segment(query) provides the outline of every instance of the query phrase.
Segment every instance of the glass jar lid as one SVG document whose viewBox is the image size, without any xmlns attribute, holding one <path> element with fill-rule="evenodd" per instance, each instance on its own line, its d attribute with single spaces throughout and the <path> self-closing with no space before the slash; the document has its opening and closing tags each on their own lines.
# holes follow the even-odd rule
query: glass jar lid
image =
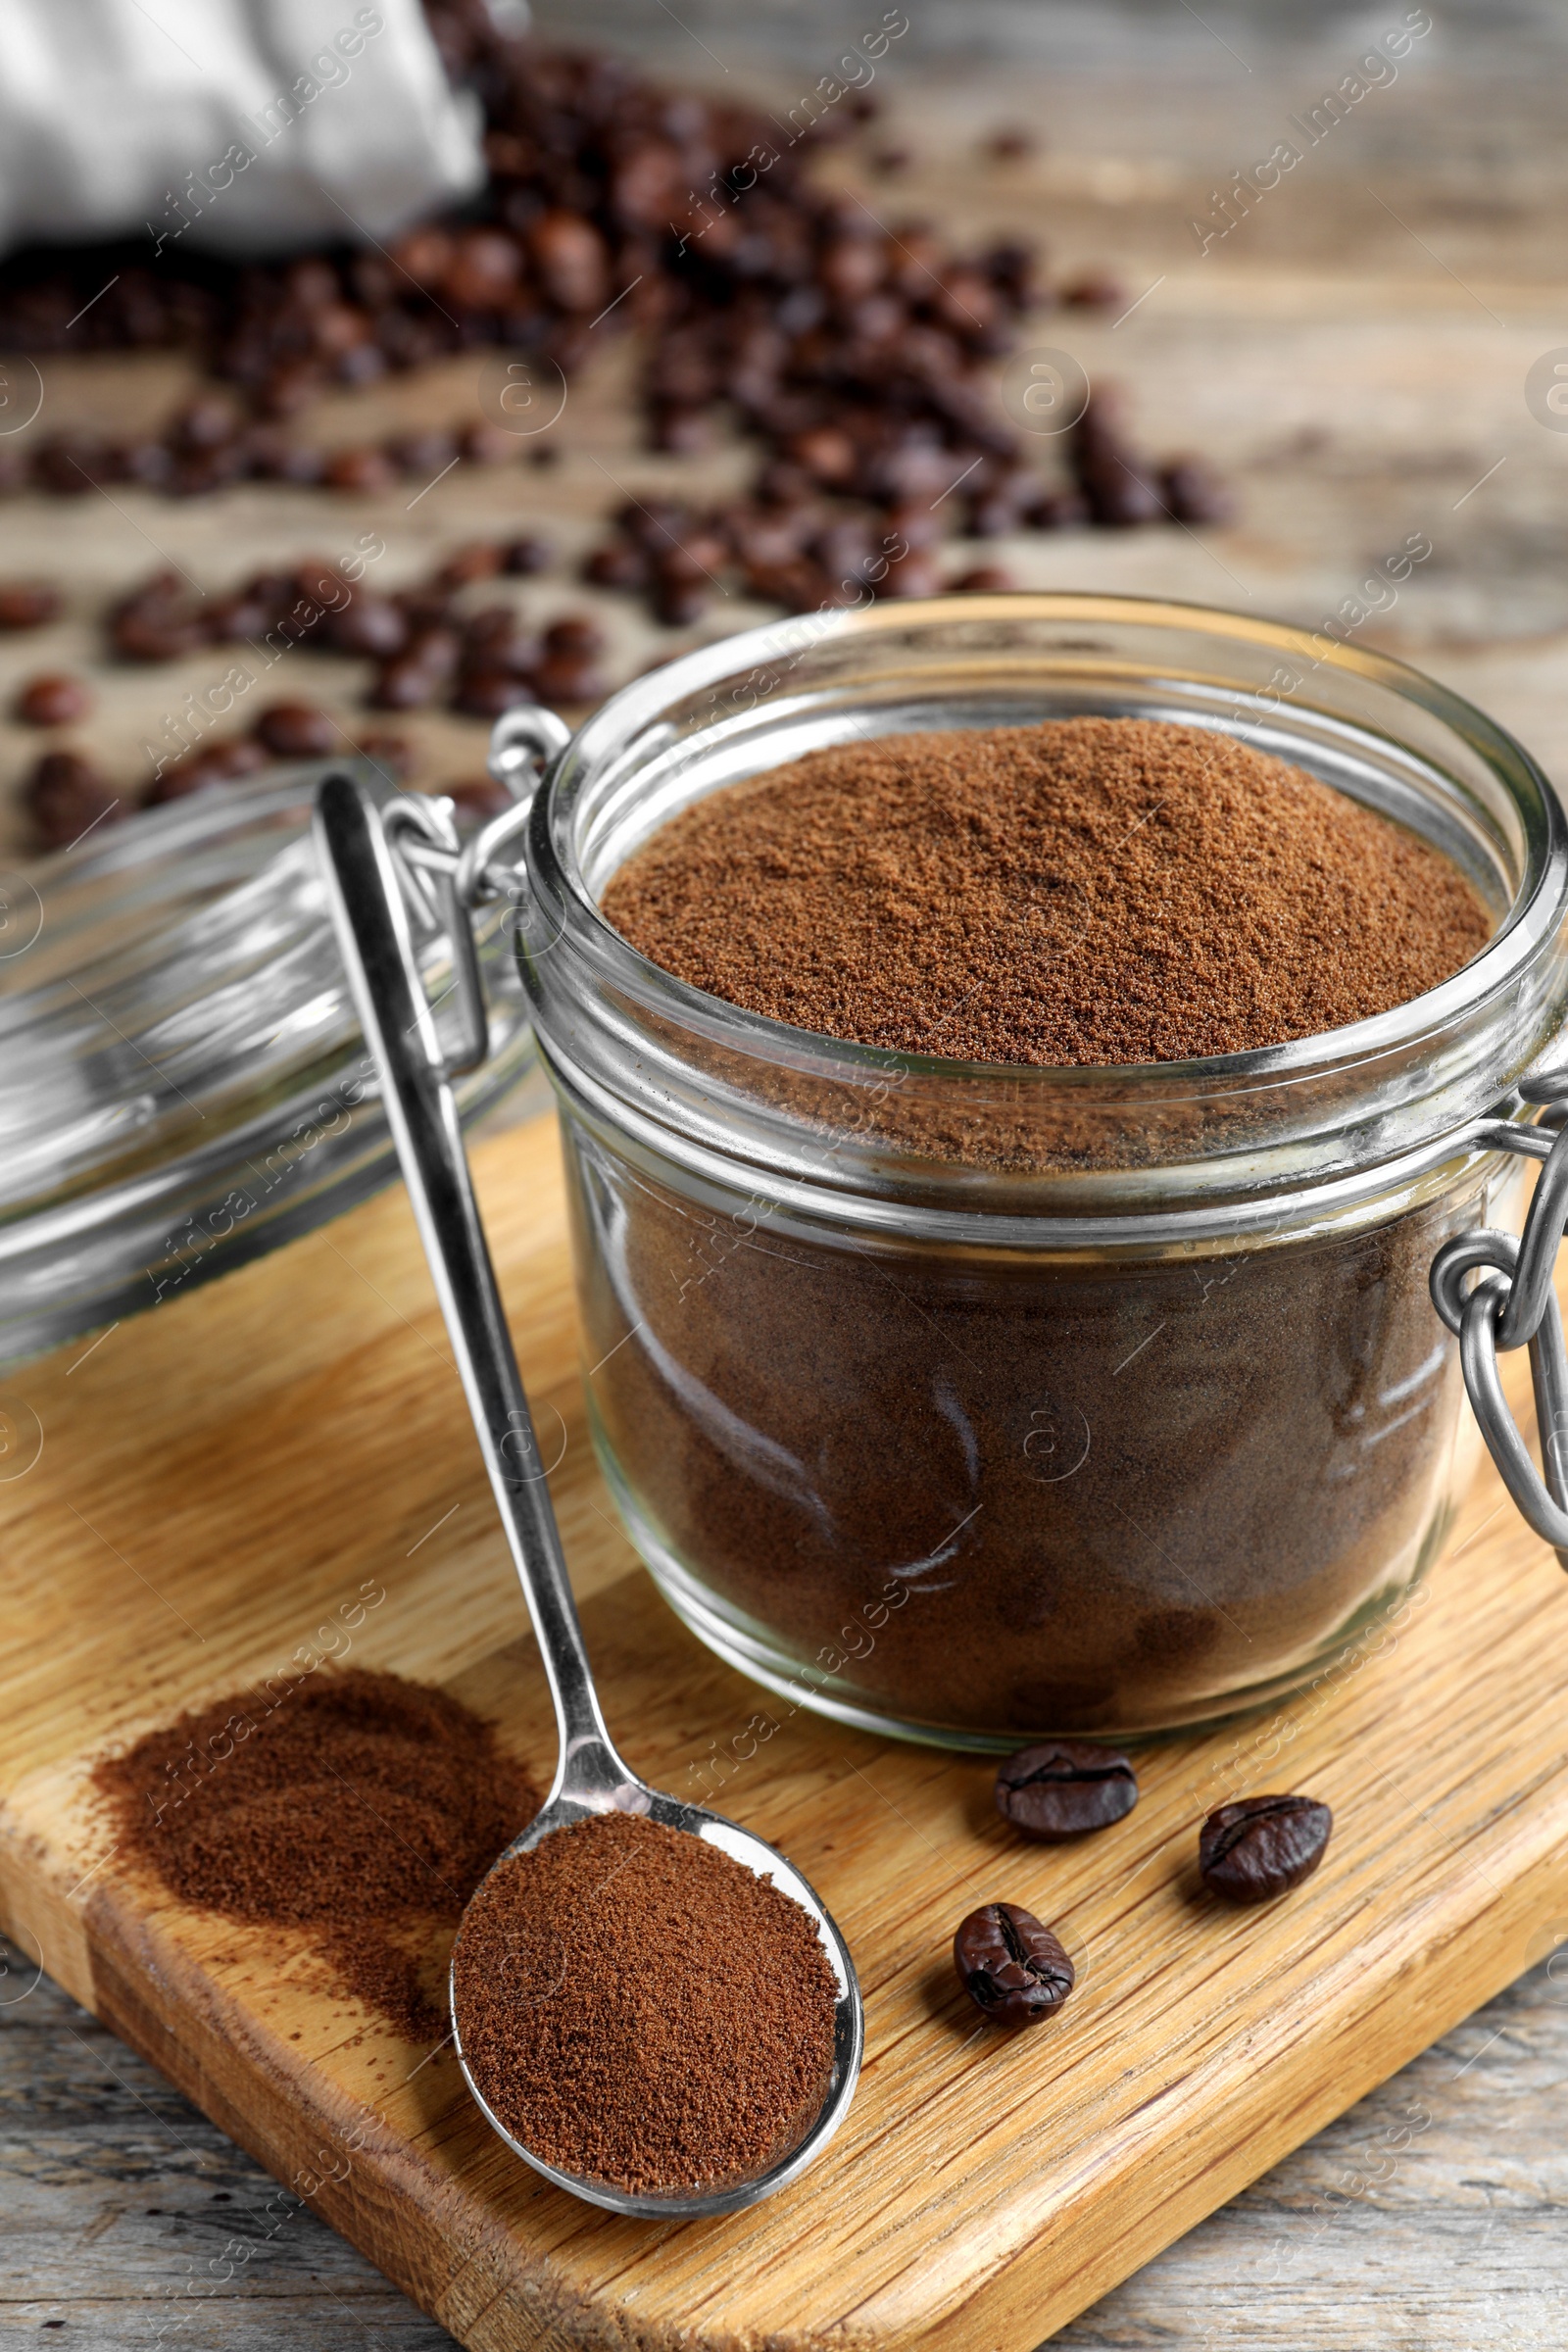
<svg viewBox="0 0 1568 2352">
<path fill-rule="evenodd" d="M 93 1327 L 165 1300 L 330 1218 L 395 1177 L 396 1157 L 337 952 L 310 831 L 316 785 L 329 763 L 291 764 L 142 813 L 5 878 L 0 936 L 0 1362 L 14 1362 Z M 486 1113 L 520 1077 L 532 1054 L 526 1007 L 507 941 L 511 908 L 492 906 L 475 926 L 489 1005 L 490 1054 L 456 1090 L 466 1123 Z M 433 1001 L 450 985 L 450 949 L 419 906 L 410 904 L 422 970 Z M 382 772 L 358 760 L 346 763 L 390 798 Z"/>
</svg>

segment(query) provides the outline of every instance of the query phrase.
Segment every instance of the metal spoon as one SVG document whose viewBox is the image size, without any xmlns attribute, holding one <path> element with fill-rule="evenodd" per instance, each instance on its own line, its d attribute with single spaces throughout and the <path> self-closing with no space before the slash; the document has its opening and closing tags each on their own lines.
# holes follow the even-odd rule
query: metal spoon
<svg viewBox="0 0 1568 2352">
<path fill-rule="evenodd" d="M 498 2120 L 475 2085 L 463 2054 L 463 2021 L 453 2000 L 456 2051 L 470 2091 L 500 2137 L 549 2180 L 595 2204 L 624 2214 L 678 2218 L 712 2215 L 747 2207 L 796 2179 L 818 2155 L 847 2111 L 856 2084 L 863 2042 L 863 2014 L 856 1973 L 842 1935 L 808 1882 L 769 1844 L 723 1817 L 647 1787 L 617 1755 L 603 1721 L 530 1417 L 475 1201 L 437 1024 L 418 976 L 404 893 L 420 887 L 386 838 L 389 815 L 421 842 L 425 876 L 447 874 L 446 920 L 466 930 L 467 916 L 451 882 L 458 863 L 455 833 L 443 849 L 430 804 L 389 803 L 348 775 L 332 772 L 319 787 L 315 824 L 342 953 L 367 1041 L 378 1064 L 388 1118 L 496 1501 L 523 1589 L 555 1704 L 560 1738 L 560 1762 L 544 1808 L 493 1868 L 591 1814 L 623 1810 L 708 1840 L 801 1904 L 813 1920 L 838 1985 L 833 2065 L 821 2109 L 805 2136 L 763 2174 L 709 2191 L 629 2192 L 601 2180 L 564 2173 L 530 2151 Z M 471 941 L 453 938 L 453 962 L 460 972 L 471 956 Z"/>
</svg>

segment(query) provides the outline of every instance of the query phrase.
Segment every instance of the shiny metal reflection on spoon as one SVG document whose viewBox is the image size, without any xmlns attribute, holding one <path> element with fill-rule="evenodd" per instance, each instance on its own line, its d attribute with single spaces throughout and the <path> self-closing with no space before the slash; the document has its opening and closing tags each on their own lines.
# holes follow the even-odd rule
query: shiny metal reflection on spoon
<svg viewBox="0 0 1568 2352">
<path fill-rule="evenodd" d="M 499 1511 L 528 1606 L 557 1712 L 561 1757 L 546 1805 L 492 1869 L 593 1813 L 627 1811 L 709 1841 L 797 1901 L 812 1917 L 837 1984 L 833 2062 L 820 2111 L 803 2137 L 759 2176 L 710 2187 L 630 2192 L 603 2180 L 564 2173 L 536 2155 L 499 2121 L 472 2081 L 463 2050 L 463 2019 L 452 1999 L 456 2052 L 471 2093 L 498 2134 L 540 2174 L 578 2196 L 616 2213 L 670 2219 L 716 2215 L 749 2206 L 793 2180 L 817 2157 L 846 2113 L 857 2082 L 863 2042 L 863 2011 L 854 1965 L 840 1931 L 806 1880 L 773 1847 L 730 1820 L 648 1787 L 618 1757 L 603 1721 L 532 1424 L 475 1201 L 439 1029 L 415 958 L 405 893 L 445 881 L 433 894 L 453 931 L 454 993 L 461 996 L 469 955 L 467 913 L 456 887 L 459 849 L 441 803 L 390 802 L 347 773 L 332 772 L 318 789 L 315 826 L 338 937 L 367 1041 L 379 1069 L 388 1119 Z M 412 876 L 388 831 L 414 834 L 426 853 Z M 483 1040 L 469 1037 L 470 1059 Z"/>
</svg>

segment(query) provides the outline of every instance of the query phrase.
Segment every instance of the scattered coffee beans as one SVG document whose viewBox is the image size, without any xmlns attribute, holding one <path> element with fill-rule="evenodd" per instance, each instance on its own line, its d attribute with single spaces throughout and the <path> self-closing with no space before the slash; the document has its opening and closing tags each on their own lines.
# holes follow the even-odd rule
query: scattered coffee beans
<svg viewBox="0 0 1568 2352">
<path fill-rule="evenodd" d="M 248 736 L 211 739 L 194 752 L 163 768 L 145 794 L 146 806 L 159 806 L 256 772 L 267 764 L 268 755 L 260 744 Z"/>
<path fill-rule="evenodd" d="M 1001 1766 L 996 1779 L 996 1804 L 1000 1813 L 1028 1838 L 1046 1843 L 1064 1842 L 1104 1828 L 1125 1817 L 1137 1804 L 1139 1792 L 1135 1771 L 1125 1755 L 1089 1743 L 1056 1739 L 1022 1750 Z"/>
<path fill-rule="evenodd" d="M 1298 1886 L 1319 1867 L 1329 1840 L 1333 1820 L 1329 1806 L 1300 1795 L 1259 1795 L 1221 1806 L 1204 1821 L 1200 1836 L 1200 1869 L 1205 1886 L 1236 1904 L 1261 1902 Z"/>
<path fill-rule="evenodd" d="M 252 731 L 263 748 L 282 760 L 304 760 L 324 758 L 345 747 L 343 730 L 325 710 L 304 703 L 275 703 L 259 712 Z"/>
<path fill-rule="evenodd" d="M 0 632 L 21 632 L 43 626 L 56 617 L 62 605 L 59 592 L 47 582 L 18 581 L 0 582 Z"/>
<path fill-rule="evenodd" d="M 539 1808 L 539 1792 L 526 1771 L 499 1747 L 492 1728 L 442 1690 L 366 1669 L 321 1667 L 311 1679 L 243 1689 L 140 1739 L 125 1754 L 101 1762 L 94 1777 L 125 1860 L 153 1876 L 174 1899 L 252 1926 L 302 1929 L 337 1989 L 361 2001 L 413 2042 L 431 2041 L 443 2032 L 442 1971 L 450 1932 L 490 1862 Z"/>
<path fill-rule="evenodd" d="M 588 612 L 561 614 L 539 635 L 507 604 L 468 611 L 464 593 L 484 578 L 537 573 L 554 560 L 546 541 L 528 538 L 466 543 L 441 562 L 426 578 L 389 596 L 350 581 L 319 558 L 253 574 L 225 592 L 204 595 L 177 572 L 161 569 L 116 599 L 104 617 L 109 652 L 120 661 L 148 664 L 178 661 L 209 646 L 267 640 L 276 650 L 358 656 L 378 663 L 367 700 L 375 708 L 403 710 L 442 702 L 455 711 L 488 720 L 520 702 L 542 701 L 577 709 L 604 696 L 604 634 Z M 65 769 L 39 765 L 24 783 L 23 800 L 42 848 L 62 847 L 112 802 L 122 815 L 255 772 L 267 759 L 318 759 L 349 748 L 343 727 L 320 706 L 293 700 L 265 708 L 245 735 L 207 738 L 154 778 L 116 789 L 99 777 L 96 807 L 78 822 L 87 765 L 77 760 L 67 791 Z M 67 724 L 92 708 L 86 683 L 62 674 L 34 680 L 19 694 L 13 712 L 26 724 Z M 402 780 L 413 766 L 411 747 L 402 739 L 377 734 L 360 746 Z M 43 610 L 53 591 L 0 586 L 0 628 L 10 597 L 14 613 Z"/>
<path fill-rule="evenodd" d="M 44 754 L 23 779 L 21 800 L 31 820 L 40 845 L 45 851 L 69 847 L 91 828 L 113 822 L 129 813 L 131 803 L 121 798 L 101 771 L 83 756 L 64 750 Z"/>
<path fill-rule="evenodd" d="M 1492 924 L 1459 869 L 1414 835 L 1300 771 L 1222 734 L 1143 719 L 1086 717 L 1004 730 L 904 735 L 835 746 L 704 800 L 670 822 L 610 881 L 604 912 L 642 953 L 699 989 L 796 1027 L 895 1051 L 1015 1064 L 1116 1064 L 1244 1053 L 1349 1024 L 1406 1002 L 1451 975 L 1488 941 Z"/>
<path fill-rule="evenodd" d="M 954 1962 L 961 1985 L 985 2016 L 1006 2026 L 1020 2026 L 1039 2022 L 1058 2011 L 1071 1992 L 1076 1979 L 1072 1963 L 1054 1934 L 1024 1908 L 1000 1901 L 982 1906 L 964 1918 L 954 1938 Z"/>
<path fill-rule="evenodd" d="M 93 698 L 85 681 L 73 673 L 42 673 L 25 682 L 16 696 L 13 714 L 21 723 L 41 728 L 49 728 L 72 724 L 85 717 L 92 709 Z"/>
<path fill-rule="evenodd" d="M 155 270 L 105 248 L 16 253 L 0 269 L 0 347 L 35 351 L 184 346 L 226 387 L 191 402 L 158 433 L 125 439 L 65 430 L 0 464 L 0 490 L 29 486 L 65 497 L 122 481 L 184 498 L 250 478 L 374 493 L 400 477 L 429 484 L 449 466 L 555 454 L 477 419 L 322 450 L 296 443 L 284 425 L 330 386 L 367 386 L 466 351 L 501 345 L 571 375 L 595 342 L 624 331 L 638 339 L 637 395 L 652 448 L 699 450 L 724 422 L 759 445 L 764 462 L 754 490 L 718 517 L 751 592 L 793 609 L 845 600 L 858 585 L 822 539 L 836 517 L 878 544 L 902 515 L 986 532 L 1200 519 L 1176 476 L 1136 455 L 1103 405 L 1067 450 L 1076 485 L 1050 484 L 999 411 L 991 376 L 1028 313 L 1060 298 L 1080 307 L 1126 307 L 1124 291 L 1102 273 L 1078 276 L 1054 296 L 1028 244 L 1006 237 L 956 254 L 925 220 L 882 224 L 850 193 L 825 189 L 810 172 L 811 152 L 872 118 L 849 103 L 802 136 L 756 108 L 658 87 L 614 58 L 548 51 L 498 26 L 481 0 L 425 0 L 447 70 L 483 111 L 489 182 L 461 216 L 415 224 L 386 251 L 330 251 L 265 265 L 170 252 Z M 682 548 L 613 543 L 608 561 L 667 625 L 689 625 L 720 570 Z M 877 594 L 926 594 L 936 580 L 930 557 L 912 544 L 874 584 Z M 771 506 L 795 546 L 758 554 L 757 509 Z M 1007 130 L 991 150 L 1004 167 L 1027 133 Z"/>
<path fill-rule="evenodd" d="M 592 1818 L 551 1836 L 490 1876 L 469 1910 L 454 1958 L 454 2000 L 465 2059 L 489 2107 L 521 2144 L 560 2169 L 636 2190 L 710 2186 L 757 2174 L 789 2151 L 817 2114 L 831 2079 L 836 1984 L 813 1921 L 798 1904 L 708 1841 L 618 1812 Z"/>
</svg>

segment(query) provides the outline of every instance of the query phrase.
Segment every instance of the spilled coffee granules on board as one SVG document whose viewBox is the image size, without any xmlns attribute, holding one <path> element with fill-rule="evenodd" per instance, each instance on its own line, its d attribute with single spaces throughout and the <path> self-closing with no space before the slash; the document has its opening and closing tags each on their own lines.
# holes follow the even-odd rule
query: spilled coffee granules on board
<svg viewBox="0 0 1568 2352">
<path fill-rule="evenodd" d="M 175 1899 L 248 1925 L 304 1929 L 336 1987 L 364 2002 L 412 2041 L 431 2041 L 445 2027 L 440 1982 L 448 1935 L 487 1867 L 539 1808 L 540 1793 L 526 1771 L 500 1749 L 492 1727 L 440 1690 L 370 1670 L 322 1668 L 312 1680 L 291 1682 L 270 1705 L 258 1690 L 242 1690 L 140 1739 L 127 1752 L 98 1765 L 94 1784 L 111 1810 L 122 1853 L 150 1870 Z"/>
<path fill-rule="evenodd" d="M 554 1835 L 490 1878 L 466 1919 L 457 1950 L 453 1985 L 465 2059 L 489 2107 L 520 2143 L 555 2167 L 639 2191 L 713 2185 L 758 2174 L 795 2145 L 819 2110 L 828 2085 L 834 2043 L 835 1982 L 811 1917 L 789 1897 L 710 1843 L 637 1816 L 598 1815 Z"/>
<path fill-rule="evenodd" d="M 1403 1004 L 1449 977 L 1487 943 L 1492 919 L 1456 866 L 1414 835 L 1317 780 L 1226 735 L 1140 719 L 1085 717 L 1020 728 L 903 735 L 832 747 L 705 800 L 670 822 L 613 877 L 603 897 L 604 913 L 649 958 L 710 994 L 796 1027 L 875 1047 L 967 1060 L 1037 1065 L 1134 1064 L 1248 1052 L 1338 1028 Z"/>
</svg>

